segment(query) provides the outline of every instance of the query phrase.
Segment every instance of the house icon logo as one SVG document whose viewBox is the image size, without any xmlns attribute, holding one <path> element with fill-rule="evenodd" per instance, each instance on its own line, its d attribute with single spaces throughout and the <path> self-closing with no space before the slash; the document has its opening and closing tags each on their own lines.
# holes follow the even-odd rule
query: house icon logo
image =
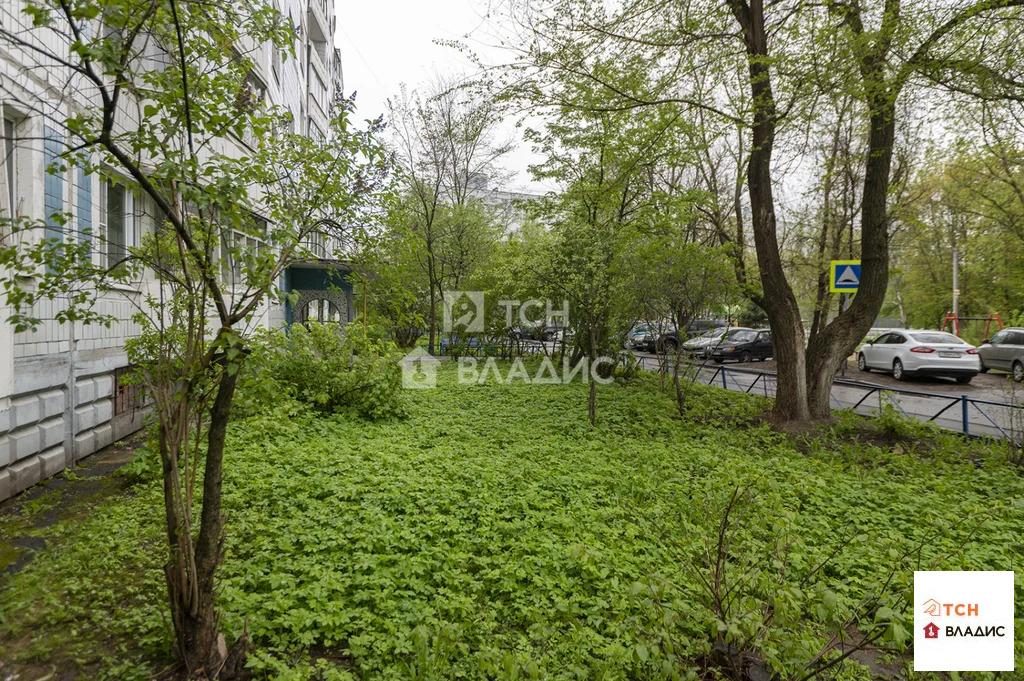
<svg viewBox="0 0 1024 681">
<path fill-rule="evenodd" d="M 935 623 L 931 622 L 924 626 L 925 638 L 928 639 L 937 639 L 939 632 L 939 627 Z"/>
<path fill-rule="evenodd" d="M 436 388 L 437 359 L 432 356 L 422 347 L 416 347 L 400 360 L 402 367 L 402 384 L 404 389 L 429 389 Z"/>
<path fill-rule="evenodd" d="M 941 605 L 936 599 L 929 599 L 924 604 L 923 612 L 928 615 L 935 617 L 941 616 Z"/>
</svg>

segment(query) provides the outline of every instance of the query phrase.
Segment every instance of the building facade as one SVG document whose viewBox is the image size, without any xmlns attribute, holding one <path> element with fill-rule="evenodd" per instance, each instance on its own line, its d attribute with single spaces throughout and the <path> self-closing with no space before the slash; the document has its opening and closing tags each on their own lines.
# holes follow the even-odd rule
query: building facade
<svg viewBox="0 0 1024 681">
<path fill-rule="evenodd" d="M 125 340 L 140 333 L 131 318 L 146 293 L 145 284 L 102 294 L 97 310 L 118 319 L 109 327 L 55 322 L 61 301 L 41 301 L 32 313 L 44 321 L 35 331 L 18 332 L 6 321 L 11 311 L 0 303 L 0 502 L 140 428 L 145 407 L 139 389 L 123 381 L 126 371 Z M 99 264 L 136 244 L 157 226 L 148 200 L 97 174 L 74 168 L 48 174 L 51 162 L 65 149 L 60 123 L 75 110 L 76 102 L 65 100 L 68 74 L 58 69 L 40 69 L 31 51 L 0 42 L 0 111 L 3 125 L 0 146 L 0 217 L 41 218 L 57 212 L 71 216 L 66 224 L 46 226 L 46 237 L 65 239 L 89 230 L 104 237 L 93 256 Z M 290 110 L 292 131 L 320 138 L 328 134 L 332 99 L 343 87 L 339 53 L 334 47 L 335 9 L 333 0 L 274 0 L 273 6 L 298 29 L 294 59 L 269 45 L 250 47 L 255 63 L 252 83 L 270 102 Z M 313 310 L 330 309 L 314 289 L 303 293 L 303 308 L 296 312 L 277 308 L 266 310 L 261 323 L 282 324 L 290 317 L 308 318 Z M 25 0 L 0 0 L 0 26 L 30 36 L 31 18 L 23 13 Z M 352 319 L 351 287 L 343 277 L 331 287 L 337 317 Z M 298 275 L 290 271 L 281 279 L 286 289 L 294 279 L 311 286 L 322 278 L 304 271 L 317 269 L 317 263 L 308 263 Z M 44 102 L 48 108 L 45 115 L 27 102 Z M 325 262 L 319 266 L 344 273 L 336 262 Z M 10 238 L 9 231 L 0 231 L 0 239 Z"/>
</svg>

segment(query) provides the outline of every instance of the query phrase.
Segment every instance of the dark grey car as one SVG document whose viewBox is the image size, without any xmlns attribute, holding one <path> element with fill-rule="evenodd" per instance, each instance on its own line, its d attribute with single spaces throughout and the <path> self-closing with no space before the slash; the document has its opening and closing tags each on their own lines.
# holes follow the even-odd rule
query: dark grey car
<svg viewBox="0 0 1024 681">
<path fill-rule="evenodd" d="M 1007 328 L 998 332 L 989 339 L 984 340 L 978 351 L 980 356 L 982 372 L 992 369 L 1003 370 L 1011 373 L 1014 379 L 1019 382 L 1024 381 L 1024 328 Z"/>
</svg>

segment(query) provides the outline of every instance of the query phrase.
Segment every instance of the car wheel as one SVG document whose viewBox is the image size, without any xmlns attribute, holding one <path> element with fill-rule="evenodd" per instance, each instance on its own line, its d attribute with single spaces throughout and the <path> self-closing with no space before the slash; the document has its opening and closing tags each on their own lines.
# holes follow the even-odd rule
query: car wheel
<svg viewBox="0 0 1024 681">
<path fill-rule="evenodd" d="M 979 369 L 980 373 L 984 374 L 988 372 L 989 368 L 985 366 L 983 362 L 982 362 Z"/>
<path fill-rule="evenodd" d="M 862 352 L 858 356 L 858 369 L 863 372 L 870 372 L 870 368 L 866 365 L 866 359 Z"/>
<path fill-rule="evenodd" d="M 750 352 L 745 351 L 740 355 L 739 362 L 742 363 L 748 363 L 752 360 L 752 356 Z"/>
<path fill-rule="evenodd" d="M 969 384 L 973 377 L 971 376 L 955 376 L 955 380 L 957 384 Z"/>
<path fill-rule="evenodd" d="M 720 358 L 716 358 L 715 357 L 714 362 L 718 364 L 722 364 L 724 360 Z"/>
<path fill-rule="evenodd" d="M 906 376 L 902 362 L 898 359 L 894 360 L 892 374 L 894 379 L 900 381 L 906 380 Z"/>
<path fill-rule="evenodd" d="M 1014 361 L 1012 368 L 1012 375 L 1014 380 L 1018 382 L 1024 382 L 1024 363 L 1018 361 Z"/>
<path fill-rule="evenodd" d="M 669 353 L 674 353 L 678 347 L 678 343 L 672 339 L 667 339 L 664 343 L 665 350 Z"/>
</svg>

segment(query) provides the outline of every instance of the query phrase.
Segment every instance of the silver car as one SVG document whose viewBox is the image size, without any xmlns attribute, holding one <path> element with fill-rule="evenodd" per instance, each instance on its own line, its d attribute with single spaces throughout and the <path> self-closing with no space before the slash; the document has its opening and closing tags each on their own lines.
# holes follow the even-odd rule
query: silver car
<svg viewBox="0 0 1024 681">
<path fill-rule="evenodd" d="M 967 384 L 980 370 L 978 350 L 955 335 L 939 331 L 921 330 L 898 330 L 884 334 L 862 346 L 858 355 L 858 366 L 861 371 L 879 370 L 888 371 L 898 380 L 904 380 L 915 374 L 951 377 L 958 383 Z"/>
<path fill-rule="evenodd" d="M 711 350 L 725 335 L 728 329 L 723 327 L 709 330 L 698 336 L 684 343 L 682 347 L 687 354 L 695 354 L 705 358 L 710 356 Z"/>
<path fill-rule="evenodd" d="M 998 332 L 990 338 L 983 341 L 979 351 L 982 372 L 994 369 L 1010 372 L 1014 379 L 1019 382 L 1024 381 L 1024 328 L 1007 328 Z"/>
</svg>

